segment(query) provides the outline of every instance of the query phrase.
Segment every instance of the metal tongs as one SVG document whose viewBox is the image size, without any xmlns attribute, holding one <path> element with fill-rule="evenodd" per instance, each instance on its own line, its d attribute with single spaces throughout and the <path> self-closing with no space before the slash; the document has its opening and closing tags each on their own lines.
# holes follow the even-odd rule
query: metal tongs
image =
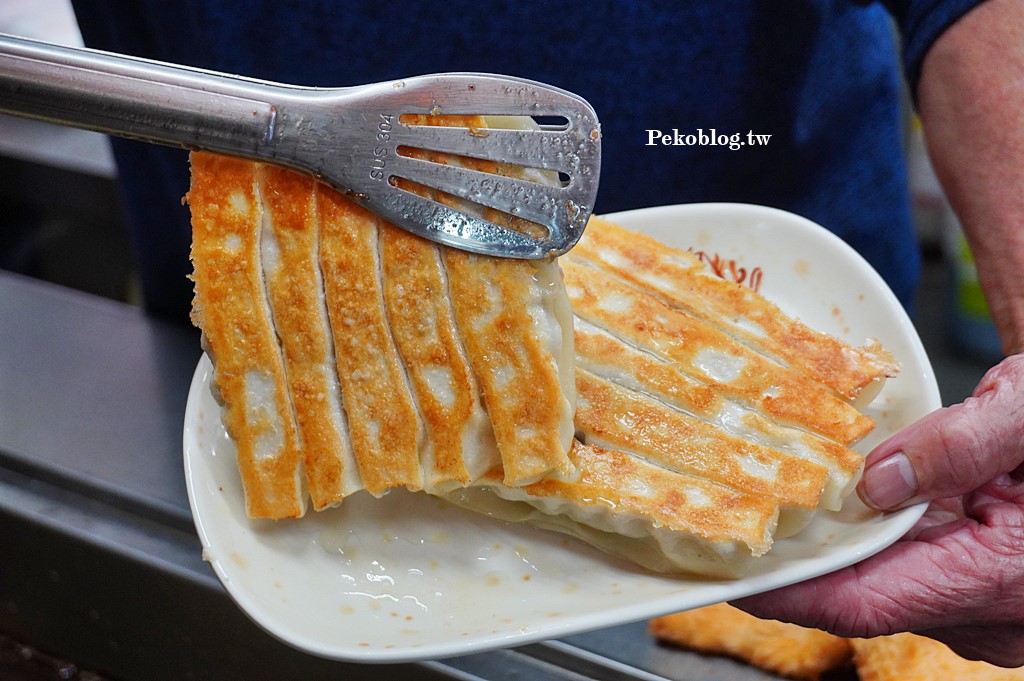
<svg viewBox="0 0 1024 681">
<path fill-rule="evenodd" d="M 561 255 L 579 240 L 595 202 L 600 164 L 600 128 L 595 112 L 585 100 L 571 93 L 533 81 L 490 74 L 448 73 L 348 88 L 308 88 L 263 81 L 85 49 L 71 48 L 0 35 L 0 112 L 162 144 L 218 152 L 277 164 L 310 173 L 397 225 L 433 241 L 475 253 L 529 259 Z M 411 116 L 427 114 L 505 116 L 556 122 L 520 130 L 518 123 L 482 128 L 418 125 Z M 509 177 L 427 159 L 436 152 L 546 171 Z M 538 230 L 515 230 L 491 220 L 492 210 L 542 227 Z M 457 199 L 443 203 L 421 195 L 439 191 Z M 409 191 L 416 184 L 428 191 Z"/>
</svg>

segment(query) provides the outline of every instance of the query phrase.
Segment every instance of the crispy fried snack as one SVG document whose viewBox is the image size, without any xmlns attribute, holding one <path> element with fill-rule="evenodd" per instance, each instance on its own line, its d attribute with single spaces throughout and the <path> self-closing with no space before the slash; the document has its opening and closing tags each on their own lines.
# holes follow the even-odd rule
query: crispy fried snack
<svg viewBox="0 0 1024 681">
<path fill-rule="evenodd" d="M 192 213 L 195 296 L 192 316 L 215 367 L 213 389 L 224 410 L 224 423 L 235 444 L 248 515 L 276 519 L 303 516 L 309 499 L 319 511 L 362 489 L 379 496 L 395 486 L 440 493 L 466 484 L 500 464 L 504 484 L 520 485 L 573 471 L 568 456 L 572 441 L 574 393 L 571 314 L 557 263 L 485 258 L 454 251 L 409 235 L 308 176 L 256 162 L 197 152 L 191 155 L 192 185 L 187 199 Z"/>
<path fill-rule="evenodd" d="M 799 680 L 816 681 L 822 673 L 838 668 L 850 661 L 852 650 L 848 640 L 817 630 L 786 623 L 759 619 L 727 604 L 722 603 L 706 607 L 656 618 L 650 621 L 650 631 L 658 640 L 706 653 L 734 657 L 768 671 Z"/>
<path fill-rule="evenodd" d="M 961 658 L 940 642 L 918 635 L 905 633 L 870 639 L 856 639 L 851 641 L 854 652 L 854 661 L 861 681 L 930 681 L 934 679 L 953 681 L 1024 681 L 1024 668 L 1008 669 L 977 661 L 972 661 Z"/>
</svg>

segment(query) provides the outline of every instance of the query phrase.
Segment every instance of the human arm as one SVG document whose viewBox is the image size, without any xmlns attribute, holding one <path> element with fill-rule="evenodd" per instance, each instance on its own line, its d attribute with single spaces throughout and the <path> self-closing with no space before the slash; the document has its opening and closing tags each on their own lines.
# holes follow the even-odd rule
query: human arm
<svg viewBox="0 0 1024 681">
<path fill-rule="evenodd" d="M 962 224 L 979 267 L 979 277 L 1008 356 L 1024 351 L 1024 216 L 1024 5 L 1018 0 L 990 0 L 966 15 L 937 41 L 924 60 L 918 94 L 918 105 L 931 158 L 945 191 Z"/>
<path fill-rule="evenodd" d="M 873 636 L 911 629 L 944 641 L 962 655 L 1008 666 L 1024 665 L 1024 381 L 1024 356 L 1016 354 L 991 370 L 966 402 L 932 413 L 874 449 L 869 455 L 859 493 L 872 506 L 888 510 L 935 498 L 923 520 L 902 541 L 861 563 L 827 576 L 737 603 L 755 614 L 823 628 L 845 636 Z M 960 218 L 979 265 L 979 275 L 1007 353 L 1024 352 L 1024 5 L 1017 0 L 990 0 L 966 14 L 938 38 L 924 59 L 916 97 L 936 170 Z"/>
</svg>

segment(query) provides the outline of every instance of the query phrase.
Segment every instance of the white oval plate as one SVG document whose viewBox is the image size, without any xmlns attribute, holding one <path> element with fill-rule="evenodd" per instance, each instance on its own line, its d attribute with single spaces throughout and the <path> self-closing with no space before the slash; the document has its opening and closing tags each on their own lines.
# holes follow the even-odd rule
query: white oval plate
<svg viewBox="0 0 1024 681">
<path fill-rule="evenodd" d="M 923 505 L 885 516 L 868 511 L 854 496 L 839 513 L 823 513 L 800 535 L 779 541 L 744 579 L 713 581 L 651 574 L 565 537 L 524 526 L 503 524 L 459 509 L 426 495 L 395 491 L 378 500 L 358 493 L 340 507 L 295 521 L 251 521 L 245 516 L 233 445 L 224 432 L 219 409 L 210 392 L 211 364 L 204 356 L 195 373 L 187 405 L 184 430 L 184 459 L 189 497 L 204 553 L 235 602 L 260 626 L 291 645 L 322 657 L 366 662 L 396 662 L 445 657 L 564 636 L 736 598 L 806 579 L 857 562 L 889 545 L 908 530 L 923 513 Z M 879 426 L 859 447 L 862 452 L 941 404 L 934 374 L 914 328 L 890 290 L 863 259 L 832 234 L 812 222 L 778 210 L 738 204 L 694 204 L 631 211 L 607 216 L 625 226 L 647 232 L 667 243 L 733 261 L 748 274 L 760 267 L 762 293 L 809 325 L 857 344 L 876 337 L 902 362 L 901 375 L 887 383 L 868 411 Z"/>
</svg>

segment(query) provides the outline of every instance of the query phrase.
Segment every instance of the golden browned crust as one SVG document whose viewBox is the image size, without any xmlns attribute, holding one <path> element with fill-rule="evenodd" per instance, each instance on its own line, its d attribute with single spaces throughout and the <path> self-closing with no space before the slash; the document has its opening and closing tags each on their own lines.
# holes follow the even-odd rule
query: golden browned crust
<svg viewBox="0 0 1024 681">
<path fill-rule="evenodd" d="M 194 200 L 197 322 L 204 329 L 216 367 L 215 386 L 226 398 L 225 421 L 238 444 L 250 515 L 281 518 L 303 512 L 302 452 L 315 508 L 331 505 L 362 486 L 375 495 L 397 486 L 438 492 L 473 483 L 483 464 L 491 467 L 481 483 L 542 509 L 586 523 L 596 516 L 598 533 L 646 525 L 649 539 L 669 553 L 683 546 L 715 555 L 724 576 L 770 548 L 781 509 L 799 514 L 819 508 L 827 488 L 831 499 L 858 473 L 862 458 L 847 447 L 872 429 L 874 423 L 795 365 L 786 366 L 736 340 L 732 332 L 720 329 L 596 261 L 569 256 L 562 260 L 575 313 L 592 328 L 576 333 L 581 370 L 573 381 L 554 355 L 564 346 L 553 326 L 542 326 L 553 296 L 562 291 L 556 265 L 490 258 L 439 247 L 386 223 L 334 191 L 293 172 L 200 154 L 190 199 Z M 572 442 L 566 381 L 575 382 L 581 398 L 575 424 L 587 444 Z M 467 463 L 468 450 L 493 431 L 499 457 Z M 779 422 L 798 426 L 798 448 L 814 456 L 788 454 Z M 267 456 L 267 442 L 282 444 Z M 252 393 L 266 383 L 259 400 Z"/>
<path fill-rule="evenodd" d="M 483 394 L 501 455 L 505 484 L 516 486 L 553 474 L 566 475 L 573 469 L 567 455 L 568 441 L 560 426 L 572 408 L 563 394 L 564 385 L 543 338 L 539 337 L 526 305 L 508 305 L 509 301 L 529 301 L 538 298 L 530 288 L 539 284 L 535 265 L 525 261 L 488 257 L 447 249 L 443 253 L 449 276 L 449 290 L 456 321 L 464 341 L 466 352 Z M 522 169 L 488 161 L 415 150 L 411 155 L 444 164 L 456 164 L 468 168 L 501 175 L 513 175 Z M 468 135 L 486 127 L 483 117 L 458 115 L 404 116 L 402 120 L 417 124 L 467 128 Z M 463 202 L 454 197 L 400 185 L 458 209 Z M 518 224 L 513 217 L 488 209 L 483 214 L 489 220 L 514 227 Z"/>
<path fill-rule="evenodd" d="M 560 426 L 569 408 L 564 396 L 558 370 L 543 338 L 539 338 L 529 311 L 524 305 L 507 305 L 508 301 L 524 301 L 538 298 L 529 288 L 536 285 L 534 266 L 530 262 L 486 257 L 448 249 L 445 254 L 452 305 L 459 329 L 464 339 L 466 351 L 483 393 L 501 455 L 506 484 L 515 486 L 534 481 L 552 473 L 564 475 L 572 470 L 562 438 Z"/>
<path fill-rule="evenodd" d="M 854 661 L 860 681 L 931 681 L 937 679 L 945 681 L 1024 681 L 1024 668 L 1011 669 L 994 666 L 985 662 L 964 660 L 942 643 L 916 634 L 903 633 L 871 639 L 853 639 Z"/>
<path fill-rule="evenodd" d="M 641 516 L 655 527 L 671 532 L 690 533 L 710 542 L 741 542 L 755 555 L 761 555 L 770 548 L 777 515 L 777 504 L 774 499 L 730 489 L 706 480 L 657 467 L 625 453 L 574 441 L 570 455 L 580 474 L 573 480 L 548 479 L 525 486 L 522 491 L 539 499 L 554 498 L 568 501 L 579 507 L 612 505 L 619 514 Z"/>
<path fill-rule="evenodd" d="M 447 281 L 438 247 L 429 242 L 390 225 L 381 225 L 381 248 L 384 294 L 393 335 L 418 399 L 418 406 L 426 427 L 429 453 L 424 467 L 427 489 L 453 482 L 464 484 L 472 479 L 465 462 L 464 437 L 466 429 L 479 427 L 474 420 L 487 417 L 481 413 L 479 391 L 457 334 L 447 292 Z"/>
<path fill-rule="evenodd" d="M 421 434 L 420 421 L 400 358 L 391 334 L 384 304 L 378 254 L 378 217 L 320 184 L 317 188 L 321 219 L 320 265 L 323 273 L 328 311 L 335 345 L 335 353 L 354 454 L 366 489 L 377 496 L 390 488 L 404 486 L 414 490 L 422 487 L 418 450 Z"/>
<path fill-rule="evenodd" d="M 574 256 L 590 260 L 632 284 L 654 293 L 669 303 L 718 326 L 748 344 L 801 369 L 845 398 L 854 399 L 869 383 L 896 374 L 898 367 L 894 359 L 875 345 L 857 348 L 817 331 L 786 315 L 773 303 L 734 282 L 708 275 L 707 269 L 693 254 L 667 246 L 648 236 L 627 230 L 599 217 L 593 217 L 581 240 L 572 252 Z M 764 334 L 754 334 L 747 327 L 732 322 L 737 317 L 764 330 Z"/>
<path fill-rule="evenodd" d="M 192 182 L 188 197 L 192 212 L 193 239 L 192 256 L 196 297 L 193 310 L 193 321 L 202 329 L 205 344 L 215 364 L 213 383 L 224 404 L 223 423 L 237 444 L 237 458 L 249 516 L 267 518 L 299 517 L 305 511 L 305 495 L 302 485 L 302 456 L 290 405 L 281 352 L 276 340 L 265 295 L 260 262 L 260 217 L 256 194 L 255 163 L 194 152 L 191 157 Z"/>
<path fill-rule="evenodd" d="M 827 478 L 827 470 L 819 464 L 755 444 L 731 435 L 710 424 L 669 408 L 654 400 L 578 369 L 577 374 L 578 405 L 576 417 L 577 429 L 590 441 L 637 455 L 665 468 L 698 476 L 740 491 L 775 498 L 780 505 L 816 510 Z"/>
<path fill-rule="evenodd" d="M 259 165 L 257 169 L 259 192 L 263 207 L 264 241 L 264 274 L 275 327 L 283 350 L 293 407 L 303 447 L 307 482 L 314 508 L 319 509 L 336 504 L 356 489 L 346 478 L 358 478 L 355 471 L 346 470 L 354 465 L 343 418 L 340 393 L 318 262 L 319 244 L 319 220 L 313 179 L 275 166 Z"/>
<path fill-rule="evenodd" d="M 630 345 L 578 319 L 575 330 L 575 340 L 577 367 L 629 387 L 633 386 L 676 408 L 721 425 L 723 411 L 726 407 L 725 401 L 709 386 L 699 382 L 680 371 L 678 365 Z M 782 427 L 750 409 L 741 416 L 741 423 L 750 433 L 772 444 L 785 441 L 797 444 L 813 460 L 826 463 L 833 472 L 830 483 L 840 495 L 862 471 L 864 457 L 859 452 L 801 429 Z"/>
<path fill-rule="evenodd" d="M 615 336 L 577 319 L 574 331 L 577 366 L 598 375 L 607 376 L 622 375 L 643 386 L 644 390 L 664 400 L 678 405 L 693 413 L 711 418 L 721 410 L 722 398 L 709 386 L 692 379 L 680 370 L 677 364 L 630 345 Z"/>
<path fill-rule="evenodd" d="M 554 262 L 540 267 L 512 260 L 441 255 L 445 250 L 391 226 L 334 191 L 297 173 L 248 161 L 197 154 L 191 203 L 195 221 L 196 298 L 194 320 L 204 331 L 218 377 L 213 388 L 225 404 L 226 420 L 239 448 L 249 512 L 255 517 L 283 517 L 302 514 L 305 476 L 316 509 L 331 505 L 361 487 L 376 495 L 396 486 L 442 490 L 469 482 L 503 455 L 509 481 L 520 484 L 553 472 L 564 474 L 572 469 L 566 452 L 572 433 L 571 369 L 560 366 L 569 351 L 550 324 L 557 291 L 548 290 Z M 290 469 L 277 452 L 265 453 L 274 446 L 288 451 Z M 482 303 L 478 297 L 485 288 L 496 295 Z M 527 387 L 508 391 L 506 381 Z"/>
<path fill-rule="evenodd" d="M 851 646 L 847 640 L 821 631 L 791 624 L 757 618 L 727 604 L 722 603 L 685 612 L 668 615 L 651 620 L 649 624 L 650 631 L 658 640 L 705 653 L 730 656 L 747 662 L 765 670 L 787 677 L 807 681 L 817 681 L 822 674 L 847 664 L 851 657 Z"/>
<path fill-rule="evenodd" d="M 601 269 L 591 267 L 571 254 L 561 259 L 565 281 L 574 312 L 577 316 L 599 327 L 607 329 L 628 342 L 677 363 L 679 370 L 709 386 L 718 393 L 751 405 L 771 417 L 800 426 L 845 445 L 858 441 L 874 427 L 873 420 L 859 412 L 822 385 L 793 370 L 778 364 L 736 342 L 723 332 L 701 320 L 687 314 L 626 283 Z M 735 368 L 717 372 L 716 366 L 725 363 Z"/>
</svg>

